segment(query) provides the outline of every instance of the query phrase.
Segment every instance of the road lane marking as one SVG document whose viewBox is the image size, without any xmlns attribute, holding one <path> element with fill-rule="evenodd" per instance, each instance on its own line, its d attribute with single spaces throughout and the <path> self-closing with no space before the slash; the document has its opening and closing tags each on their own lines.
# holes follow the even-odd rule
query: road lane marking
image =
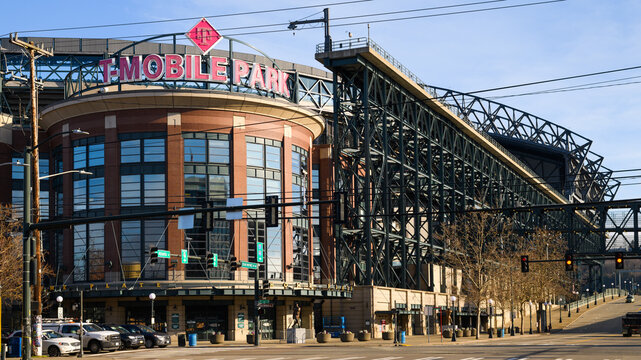
<svg viewBox="0 0 641 360">
<path fill-rule="evenodd" d="M 415 359 L 416 360 L 435 360 L 444 359 L 441 357 L 427 357 L 423 358 Z"/>
<path fill-rule="evenodd" d="M 357 357 L 349 357 L 343 358 L 333 359 L 336 360 L 349 360 L 360 359 L 364 358 L 363 356 L 359 356 Z"/>
</svg>

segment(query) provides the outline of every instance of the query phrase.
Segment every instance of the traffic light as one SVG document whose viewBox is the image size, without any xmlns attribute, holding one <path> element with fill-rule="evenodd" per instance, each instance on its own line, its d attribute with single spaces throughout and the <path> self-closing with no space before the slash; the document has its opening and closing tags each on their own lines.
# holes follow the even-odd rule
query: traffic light
<svg viewBox="0 0 641 360">
<path fill-rule="evenodd" d="M 206 265 L 207 269 L 213 269 L 218 264 L 215 264 L 217 261 L 215 254 L 208 252 L 206 256 Z"/>
<path fill-rule="evenodd" d="M 266 311 L 265 312 L 265 308 L 261 307 L 259 307 L 257 311 L 259 316 L 261 316 L 261 317 L 265 315 Z"/>
<path fill-rule="evenodd" d="M 150 252 L 150 263 L 152 264 L 156 264 L 158 261 L 158 248 L 156 247 L 151 247 Z"/>
<path fill-rule="evenodd" d="M 343 224 L 347 222 L 347 192 L 336 192 L 334 195 L 335 204 L 334 202 L 334 224 Z"/>
<path fill-rule="evenodd" d="M 235 256 L 231 256 L 230 259 L 230 271 L 235 271 L 238 269 L 239 265 L 238 261 L 237 263 L 237 259 Z"/>
<path fill-rule="evenodd" d="M 528 255 L 522 255 L 521 258 L 521 271 L 524 273 L 529 272 L 529 259 Z"/>
<path fill-rule="evenodd" d="M 279 207 L 277 206 L 278 202 L 278 196 L 266 196 L 265 202 L 266 206 L 265 208 L 266 220 L 266 227 L 278 227 L 279 217 L 279 212 L 278 214 Z M 267 206 L 271 204 L 273 206 Z"/>
<path fill-rule="evenodd" d="M 270 286 L 270 284 L 269 280 L 265 279 L 262 282 L 262 289 L 265 290 L 269 290 Z"/>
<path fill-rule="evenodd" d="M 616 253 L 615 258 L 615 269 L 624 269 L 624 262 L 623 253 Z"/>
<path fill-rule="evenodd" d="M 573 271 L 573 266 L 574 264 L 573 259 L 573 255 L 571 254 L 566 254 L 565 257 L 565 270 L 568 271 Z"/>
</svg>

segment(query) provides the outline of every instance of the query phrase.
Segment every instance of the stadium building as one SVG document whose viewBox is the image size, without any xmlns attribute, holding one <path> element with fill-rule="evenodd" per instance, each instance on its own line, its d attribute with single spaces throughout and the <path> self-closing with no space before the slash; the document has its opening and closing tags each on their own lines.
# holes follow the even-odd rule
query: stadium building
<svg viewBox="0 0 641 360">
<path fill-rule="evenodd" d="M 256 243 L 264 244 L 264 258 L 258 273 L 265 301 L 260 325 L 262 338 L 284 338 L 299 306 L 302 324 L 310 336 L 342 315 L 346 329 L 372 331 L 376 337 L 389 328 L 396 313 L 399 326 L 409 333 L 423 334 L 427 313 L 435 314 L 451 305 L 449 296 L 458 294 L 460 275 L 440 264 L 444 246 L 435 239 L 433 230 L 454 210 L 499 203 L 512 207 L 606 200 L 613 198 L 618 186 L 598 155 L 590 152 L 591 141 L 551 122 L 495 102 L 451 90 L 426 85 L 370 39 L 352 39 L 317 48 L 316 57 L 327 71 L 272 58 L 258 51 L 236 52 L 244 43 L 228 38 L 227 50 L 213 50 L 205 55 L 196 47 L 175 44 L 178 34 L 153 41 L 132 42 L 110 39 L 24 38 L 52 49 L 55 56 L 37 59 L 41 139 L 53 137 L 40 147 L 40 176 L 70 172 L 41 180 L 41 221 L 132 215 L 127 219 L 82 224 L 42 232 L 46 261 L 54 275 L 48 278 L 47 291 L 63 295 L 65 312 L 77 316 L 78 290 L 84 290 L 85 318 L 108 323 L 150 323 L 150 293 L 155 293 L 155 320 L 173 333 L 195 330 L 204 339 L 213 331 L 223 331 L 229 340 L 242 341 L 254 328 L 254 271 L 243 268 L 230 272 L 229 259 L 260 263 Z M 1 39 L 1 96 L 0 163 L 19 161 L 29 140 L 29 85 L 23 81 L 29 69 L 28 58 L 7 39 Z M 244 205 L 261 205 L 269 195 L 278 195 L 280 203 L 313 202 L 281 207 L 278 226 L 267 228 L 264 208 L 245 209 L 240 220 L 228 220 L 224 211 L 195 214 L 193 226 L 181 226 L 176 216 L 139 216 L 144 212 L 223 207 L 229 198 L 243 198 Z M 0 202 L 14 204 L 16 217 L 22 217 L 23 168 L 15 165 L 10 175 L 0 177 Z M 568 222 L 565 213 L 518 215 L 521 227 Z M 335 207 L 329 204 L 337 191 L 347 193 L 348 219 L 344 225 L 334 224 Z M 568 234 L 568 240 L 588 251 L 602 248 L 603 238 L 595 235 Z M 586 227 L 598 220 L 595 213 L 570 214 L 571 220 Z M 150 248 L 166 249 L 174 256 L 151 263 Z M 474 319 L 461 299 L 455 305 L 468 325 Z M 219 265 L 210 270 L 205 261 L 207 253 L 217 253 Z M 184 249 L 191 258 L 185 265 L 179 256 Z M 77 128 L 89 134 L 70 133 Z"/>
</svg>

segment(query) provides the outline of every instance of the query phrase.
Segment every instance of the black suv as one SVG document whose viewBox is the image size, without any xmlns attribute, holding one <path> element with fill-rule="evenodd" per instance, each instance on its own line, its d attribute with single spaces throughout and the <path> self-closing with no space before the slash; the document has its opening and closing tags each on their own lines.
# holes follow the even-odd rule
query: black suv
<svg viewBox="0 0 641 360">
<path fill-rule="evenodd" d="M 145 339 L 143 335 L 131 332 L 123 327 L 119 325 L 97 324 L 105 330 L 108 330 L 117 332 L 120 334 L 121 342 L 121 349 L 126 349 L 128 348 L 133 349 L 137 349 L 145 343 Z"/>
<path fill-rule="evenodd" d="M 145 340 L 145 348 L 152 348 L 156 346 L 163 348 L 172 343 L 169 335 L 165 333 L 155 331 L 155 330 L 147 326 L 143 325 L 122 325 L 122 327 L 135 334 L 139 334 L 144 336 Z"/>
</svg>

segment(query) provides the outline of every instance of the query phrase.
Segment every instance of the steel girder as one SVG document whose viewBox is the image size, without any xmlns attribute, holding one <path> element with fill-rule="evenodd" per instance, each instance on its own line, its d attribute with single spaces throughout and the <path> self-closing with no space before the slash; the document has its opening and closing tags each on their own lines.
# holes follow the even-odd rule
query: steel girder
<svg viewBox="0 0 641 360">
<path fill-rule="evenodd" d="M 353 58 L 325 59 L 327 67 L 334 71 L 334 122 L 335 190 L 348 192 L 350 206 L 349 223 L 335 232 L 337 278 L 339 282 L 430 290 L 435 289 L 433 266 L 445 249 L 433 235 L 438 225 L 451 219 L 456 212 L 475 206 L 507 207 L 537 205 L 551 205 L 555 202 L 538 188 L 467 135 L 449 120 L 418 99 L 381 70 L 356 54 Z M 587 223 L 572 213 L 543 212 L 516 213 L 515 219 L 522 230 L 531 230 L 538 226 L 562 227 L 572 223 L 588 228 Z M 567 240 L 586 251 L 600 251 L 603 247 L 603 235 L 572 233 Z"/>
<path fill-rule="evenodd" d="M 477 129 L 491 135 L 523 140 L 528 142 L 550 147 L 560 150 L 568 154 L 566 165 L 565 182 L 562 186 L 564 195 L 572 201 L 574 197 L 581 201 L 589 201 L 613 200 L 620 183 L 612 178 L 612 171 L 602 165 L 603 157 L 590 151 L 592 141 L 563 127 L 536 116 L 491 100 L 453 90 L 421 84 L 425 89 L 433 94 L 437 99 L 446 104 L 462 117 L 473 123 Z M 545 178 L 550 183 L 555 181 Z M 544 179 L 546 174 L 540 174 Z"/>
</svg>

